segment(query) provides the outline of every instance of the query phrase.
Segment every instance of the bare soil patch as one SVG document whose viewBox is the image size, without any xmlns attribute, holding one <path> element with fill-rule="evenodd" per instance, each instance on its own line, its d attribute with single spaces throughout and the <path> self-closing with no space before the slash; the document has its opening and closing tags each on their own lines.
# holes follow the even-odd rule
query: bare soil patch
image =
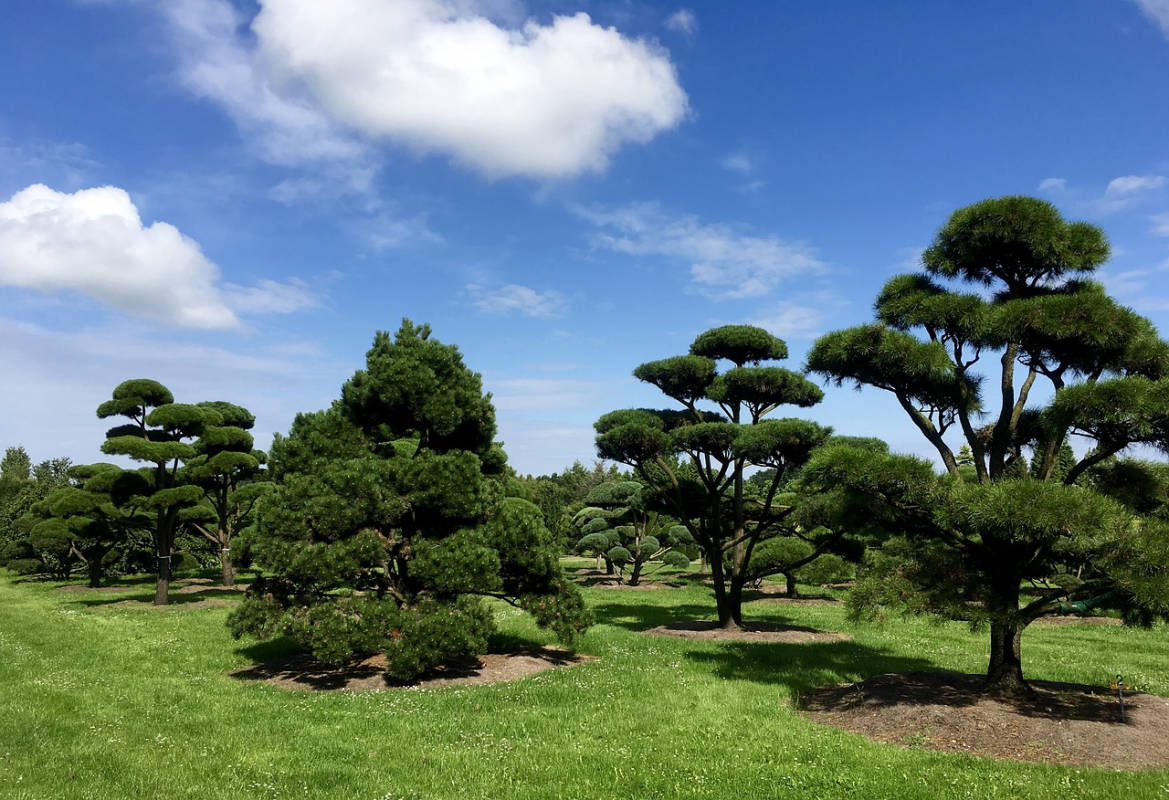
<svg viewBox="0 0 1169 800">
<path fill-rule="evenodd" d="M 691 639 L 722 641 L 798 643 L 841 641 L 851 639 L 847 634 L 823 631 L 814 628 L 765 622 L 747 622 L 737 629 L 726 629 L 718 627 L 718 622 L 711 620 L 696 621 L 677 622 L 648 629 L 642 632 L 648 635 L 665 635 Z"/>
<path fill-rule="evenodd" d="M 406 685 L 389 682 L 384 675 L 386 660 L 384 655 L 378 654 L 339 666 L 325 665 L 305 653 L 267 662 L 235 671 L 230 675 L 242 680 L 263 680 L 285 689 L 319 691 L 373 691 L 409 688 L 424 689 L 508 682 L 555 668 L 573 666 L 595 659 L 559 648 L 546 646 L 520 649 L 504 653 L 489 653 L 462 663 L 441 667 L 419 680 Z"/>
<path fill-rule="evenodd" d="M 1121 721 L 1116 693 L 1104 687 L 1032 680 L 1035 698 L 1017 701 L 988 698 L 981 693 L 983 676 L 948 673 L 907 673 L 876 676 L 860 683 L 815 689 L 800 696 L 800 710 L 816 722 L 851 731 L 883 743 L 1023 761 L 1086 765 L 1132 770 L 1161 768 L 1169 765 L 1169 698 L 1140 693 L 1125 695 L 1126 722 Z"/>
<path fill-rule="evenodd" d="M 215 597 L 186 602 L 172 602 L 166 605 L 159 606 L 150 601 L 129 599 L 101 605 L 104 608 L 119 608 L 144 609 L 164 611 L 219 608 L 237 605 L 239 601 L 234 599 Z"/>
</svg>

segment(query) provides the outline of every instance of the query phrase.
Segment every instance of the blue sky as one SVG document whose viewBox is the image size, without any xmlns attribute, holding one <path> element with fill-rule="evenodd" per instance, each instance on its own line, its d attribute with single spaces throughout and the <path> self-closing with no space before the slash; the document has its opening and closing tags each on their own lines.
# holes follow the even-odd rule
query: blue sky
<svg viewBox="0 0 1169 800">
<path fill-rule="evenodd" d="M 888 276 L 907 269 L 951 210 L 985 197 L 1026 192 L 1052 200 L 1068 216 L 1102 225 L 1115 250 L 1102 279 L 1118 297 L 1166 329 L 1169 314 L 1169 2 L 1159 0 L 875 4 L 870 2 L 700 4 L 475 0 L 40 0 L 5 5 L 0 22 L 0 359 L 7 377 L 0 445 L 24 444 L 34 456 L 95 460 L 104 428 L 92 410 L 125 377 L 156 376 L 182 400 L 229 399 L 254 409 L 261 445 L 300 411 L 325 407 L 361 361 L 376 329 L 396 329 L 402 317 L 431 323 L 438 338 L 458 344 L 496 399 L 501 437 L 520 472 L 547 472 L 593 456 L 591 421 L 611 408 L 663 403 L 629 371 L 646 360 L 684 352 L 694 335 L 715 323 L 754 322 L 788 340 L 796 368 L 815 335 L 869 319 L 872 299 Z M 902 451 L 928 451 L 894 403 L 879 393 L 830 388 L 824 404 L 806 414 L 847 434 L 881 435 Z"/>
</svg>

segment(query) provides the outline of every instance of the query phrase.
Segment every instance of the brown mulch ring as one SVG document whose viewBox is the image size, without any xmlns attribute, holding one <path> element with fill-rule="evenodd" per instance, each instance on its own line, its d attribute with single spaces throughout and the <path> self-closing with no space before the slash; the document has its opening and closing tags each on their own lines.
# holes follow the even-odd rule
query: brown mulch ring
<svg viewBox="0 0 1169 800">
<path fill-rule="evenodd" d="M 231 672 L 232 677 L 244 680 L 263 680 L 284 689 L 327 691 L 372 691 L 408 688 L 427 689 L 455 686 L 480 685 L 512 681 L 559 667 L 568 667 L 594 660 L 591 656 L 575 654 L 560 648 L 546 646 L 521 649 L 505 653 L 489 653 L 456 665 L 438 668 L 427 677 L 409 684 L 397 684 L 387 681 L 384 675 L 386 660 L 384 654 L 378 654 L 337 667 L 326 666 L 305 653 L 260 664 Z"/>
<path fill-rule="evenodd" d="M 163 611 L 220 608 L 235 606 L 240 601 L 226 598 L 206 598 L 200 600 L 188 602 L 170 603 L 166 605 L 155 605 L 152 600 L 147 601 L 131 599 L 102 604 L 102 608 L 115 608 L 146 609 Z"/>
<path fill-rule="evenodd" d="M 233 586 L 229 587 L 221 584 L 209 583 L 189 583 L 170 590 L 176 594 L 199 594 L 207 592 L 224 592 L 237 591 L 242 593 L 248 588 L 249 584 L 243 583 L 237 583 Z"/>
<path fill-rule="evenodd" d="M 1125 695 L 1126 722 L 1121 722 L 1116 693 L 1104 687 L 1032 680 L 1036 698 L 1019 701 L 988 698 L 981 693 L 983 676 L 948 673 L 908 673 L 877 676 L 857 684 L 819 688 L 800 695 L 800 710 L 816 722 L 857 733 L 878 741 L 904 746 L 1014 760 L 1096 766 L 1132 770 L 1160 768 L 1169 765 L 1169 698 L 1140 693 Z"/>
<path fill-rule="evenodd" d="M 785 625 L 767 622 L 747 622 L 737 629 L 729 629 L 719 628 L 717 622 L 712 620 L 677 622 L 644 630 L 643 633 L 649 635 L 665 635 L 691 639 L 723 641 L 738 641 L 772 643 L 799 643 L 841 641 L 851 639 L 848 635 L 835 632 L 828 632 L 802 626 Z"/>
<path fill-rule="evenodd" d="M 1089 625 L 1123 625 L 1123 620 L 1114 617 L 1100 616 L 1059 615 L 1055 616 L 1045 616 L 1035 620 L 1032 624 L 1039 626 L 1062 626 L 1082 624 Z"/>
</svg>

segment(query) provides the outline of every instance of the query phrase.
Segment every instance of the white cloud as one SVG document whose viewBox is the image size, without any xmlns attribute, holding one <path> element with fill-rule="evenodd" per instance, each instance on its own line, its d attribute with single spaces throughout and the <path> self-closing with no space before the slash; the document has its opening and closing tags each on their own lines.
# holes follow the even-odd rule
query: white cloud
<svg viewBox="0 0 1169 800">
<path fill-rule="evenodd" d="M 1134 0 L 1148 18 L 1159 26 L 1166 37 L 1169 38 L 1169 0 Z"/>
<path fill-rule="evenodd" d="M 314 307 L 318 304 L 317 297 L 309 291 L 307 284 L 297 279 L 293 279 L 288 283 L 282 283 L 268 279 L 261 279 L 256 286 L 248 287 L 228 283 L 224 287 L 225 302 L 235 311 L 246 314 L 258 314 L 273 313 L 284 314 Z"/>
<path fill-rule="evenodd" d="M 727 155 L 720 161 L 720 165 L 725 169 L 743 174 L 749 174 L 753 172 L 755 168 L 753 161 L 744 153 L 738 152 Z"/>
<path fill-rule="evenodd" d="M 684 8 L 676 11 L 667 18 L 665 25 L 667 29 L 679 34 L 686 36 L 693 36 L 697 30 L 698 25 L 696 17 L 693 11 Z"/>
<path fill-rule="evenodd" d="M 549 318 L 562 316 L 567 308 L 567 301 L 561 293 L 552 289 L 542 292 L 523 285 L 511 284 L 492 289 L 479 284 L 471 284 L 465 285 L 465 290 L 471 297 L 472 305 L 482 313 L 498 315 L 504 315 L 516 312 L 530 317 Z"/>
<path fill-rule="evenodd" d="M 749 324 L 764 328 L 780 338 L 803 339 L 811 338 L 822 332 L 827 315 L 823 308 L 786 301 L 782 301 L 772 310 L 750 320 Z"/>
<path fill-rule="evenodd" d="M 1050 177 L 1042 180 L 1038 185 L 1038 191 L 1045 192 L 1060 192 L 1067 188 L 1067 181 L 1063 178 L 1058 178 Z"/>
<path fill-rule="evenodd" d="M 295 311 L 311 302 L 303 285 L 287 285 L 268 280 L 255 287 L 219 286 L 219 269 L 203 254 L 198 244 L 165 221 L 145 225 L 126 190 L 110 186 L 80 190 L 68 195 L 38 184 L 25 188 L 0 205 L 0 284 L 44 292 L 74 291 L 130 314 L 177 326 L 208 329 L 237 327 L 240 323 L 235 311 L 257 313 Z"/>
<path fill-rule="evenodd" d="M 658 45 L 593 23 L 588 15 L 554 16 L 549 24 L 495 22 L 483 14 L 515 20 L 513 4 L 467 2 L 462 0 L 332 0 L 262 0 L 249 35 L 238 12 L 228 0 L 167 0 L 158 4 L 180 55 L 180 80 L 194 93 L 221 105 L 273 164 L 327 166 L 355 191 L 367 189 L 377 164 L 367 139 L 385 139 L 425 153 L 443 153 L 488 175 L 568 176 L 603 169 L 612 155 L 625 143 L 642 143 L 677 125 L 687 113 L 687 99 L 668 54 Z M 296 196 L 304 187 L 291 184 L 277 188 L 277 197 Z"/>
<path fill-rule="evenodd" d="M 302 92 L 271 74 L 262 57 L 241 33 L 246 21 L 228 0 L 167 0 L 155 4 L 174 43 L 172 50 L 179 58 L 178 77 L 182 84 L 195 95 L 220 105 L 253 143 L 262 159 L 280 166 L 322 169 L 329 175 L 331 191 L 365 192 L 376 170 L 376 159 L 367 145 L 333 121 Z M 297 191 L 294 184 L 276 187 L 274 197 L 284 200 Z"/>
<path fill-rule="evenodd" d="M 824 273 L 826 266 L 809 246 L 798 242 L 788 242 L 772 236 L 765 237 L 748 235 L 728 225 L 703 223 L 694 215 L 668 216 L 655 204 L 641 204 L 613 210 L 577 209 L 578 213 L 603 231 L 595 238 L 600 246 L 631 255 L 656 255 L 690 262 L 690 274 L 694 291 L 715 299 L 730 299 L 764 296 L 786 279 Z"/>
<path fill-rule="evenodd" d="M 1169 237 L 1169 212 L 1153 215 L 1150 219 L 1153 224 L 1152 233 L 1157 236 Z"/>
<path fill-rule="evenodd" d="M 1165 187 L 1166 177 L 1159 175 L 1129 175 L 1115 178 L 1107 185 L 1104 198 L 1117 200 L 1131 197 L 1140 193 Z"/>
</svg>

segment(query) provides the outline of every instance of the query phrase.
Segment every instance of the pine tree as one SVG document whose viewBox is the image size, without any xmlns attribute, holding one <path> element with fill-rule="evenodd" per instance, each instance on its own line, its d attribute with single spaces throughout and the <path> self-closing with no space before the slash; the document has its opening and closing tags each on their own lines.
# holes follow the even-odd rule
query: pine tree
<svg viewBox="0 0 1169 800">
<path fill-rule="evenodd" d="M 275 485 L 259 504 L 248 546 L 255 563 L 266 574 L 253 582 L 243 603 L 228 619 L 234 635 L 290 635 L 323 661 L 335 663 L 378 652 L 385 653 L 389 678 L 408 681 L 440 664 L 484 652 L 493 629 L 492 611 L 483 598 L 498 598 L 526 610 L 567 642 L 588 623 L 578 589 L 561 575 L 558 551 L 537 507 L 523 499 L 503 496 L 504 452 L 494 440 L 495 418 L 490 398 L 483 394 L 480 376 L 466 367 L 457 348 L 431 339 L 430 328 L 405 321 L 395 336 L 378 332 L 362 369 L 343 386 L 341 399 L 329 411 L 298 415 L 288 436 L 274 441 L 271 462 Z"/>
</svg>

